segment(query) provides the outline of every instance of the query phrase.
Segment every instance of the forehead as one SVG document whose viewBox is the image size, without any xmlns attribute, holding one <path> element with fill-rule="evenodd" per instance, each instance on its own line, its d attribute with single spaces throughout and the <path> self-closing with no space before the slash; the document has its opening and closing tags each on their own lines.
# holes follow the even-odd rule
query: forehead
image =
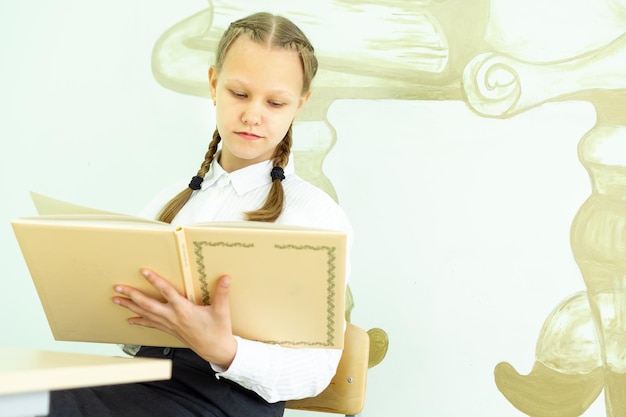
<svg viewBox="0 0 626 417">
<path fill-rule="evenodd" d="M 294 94 L 302 94 L 304 75 L 301 58 L 296 50 L 273 47 L 267 44 L 260 44 L 243 35 L 237 38 L 230 46 L 226 54 L 217 78 L 224 82 L 237 81 L 252 86 L 278 90 L 288 90 Z"/>
</svg>

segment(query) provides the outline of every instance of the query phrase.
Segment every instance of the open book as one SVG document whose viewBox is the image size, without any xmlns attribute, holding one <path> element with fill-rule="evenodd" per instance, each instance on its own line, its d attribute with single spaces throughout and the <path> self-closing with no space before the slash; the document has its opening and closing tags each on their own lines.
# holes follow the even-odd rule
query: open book
<svg viewBox="0 0 626 417">
<path fill-rule="evenodd" d="M 92 209 L 33 194 L 32 195 L 40 215 L 15 219 L 12 226 L 53 334 L 56 340 L 165 346 L 185 346 L 178 339 L 158 330 L 127 324 L 127 319 L 135 314 L 112 303 L 114 284 L 125 284 L 139 289 L 156 298 L 160 295 L 140 274 L 141 267 L 150 268 L 169 281 L 190 300 L 198 304 L 209 304 L 219 276 L 227 274 L 232 277 L 230 296 L 233 332 L 244 338 L 295 347 L 341 348 L 343 344 L 346 255 L 346 236 L 342 232 L 301 228 L 258 222 L 208 223 L 175 227 L 166 223 Z"/>
</svg>

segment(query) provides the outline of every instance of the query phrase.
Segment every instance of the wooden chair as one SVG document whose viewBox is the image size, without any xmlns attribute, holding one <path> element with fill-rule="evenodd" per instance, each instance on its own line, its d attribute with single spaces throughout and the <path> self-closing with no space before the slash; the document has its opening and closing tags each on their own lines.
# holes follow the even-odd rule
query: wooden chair
<svg viewBox="0 0 626 417">
<path fill-rule="evenodd" d="M 366 331 L 348 322 L 345 333 L 343 353 L 339 363 L 337 372 L 327 388 L 316 397 L 288 401 L 286 407 L 291 409 L 343 414 L 347 417 L 358 415 L 364 407 L 370 345 L 369 335 Z"/>
</svg>

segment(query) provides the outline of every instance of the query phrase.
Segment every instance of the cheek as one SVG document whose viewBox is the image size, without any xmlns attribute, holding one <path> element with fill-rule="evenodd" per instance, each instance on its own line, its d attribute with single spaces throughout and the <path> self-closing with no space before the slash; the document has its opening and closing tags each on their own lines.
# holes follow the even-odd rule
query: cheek
<svg viewBox="0 0 626 417">
<path fill-rule="evenodd" d="M 292 118 L 283 118 L 285 119 L 281 120 L 279 124 L 278 123 L 273 126 L 273 132 L 276 138 L 276 141 L 279 142 L 284 138 L 290 127 L 292 123 Z"/>
<path fill-rule="evenodd" d="M 223 103 L 216 107 L 216 114 L 215 112 L 216 123 L 221 124 L 227 123 L 232 120 L 235 116 L 235 107 L 228 103 Z"/>
<path fill-rule="evenodd" d="M 291 108 L 287 111 L 281 112 L 277 114 L 275 119 L 277 124 L 289 126 L 293 121 L 296 117 L 297 113 L 294 108 Z"/>
<path fill-rule="evenodd" d="M 227 131 L 229 130 L 227 126 L 232 125 L 232 122 L 229 122 L 224 114 L 224 112 L 217 110 L 215 114 L 214 120 L 215 122 L 215 127 L 222 137 L 223 140 L 223 134 Z"/>
</svg>

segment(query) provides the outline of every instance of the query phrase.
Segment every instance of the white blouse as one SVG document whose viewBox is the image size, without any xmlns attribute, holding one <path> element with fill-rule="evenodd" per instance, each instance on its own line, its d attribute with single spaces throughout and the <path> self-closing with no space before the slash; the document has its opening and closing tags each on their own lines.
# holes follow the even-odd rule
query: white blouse
<svg viewBox="0 0 626 417">
<path fill-rule="evenodd" d="M 342 352 L 338 349 L 310 348 L 290 348 L 248 340 L 236 336 L 238 347 L 234 360 L 228 369 L 222 369 L 211 363 L 219 378 L 227 378 L 257 393 L 268 402 L 276 402 L 315 396 L 327 386 L 334 375 Z M 271 186 L 271 161 L 266 161 L 229 173 L 222 169 L 216 158 L 199 189 L 193 193 L 189 201 L 178 214 L 171 224 L 177 225 L 213 221 L 243 221 L 245 212 L 256 210 L 264 203 Z M 341 231 L 348 235 L 348 268 L 346 276 L 349 277 L 349 255 L 353 237 L 351 225 L 344 212 L 333 199 L 324 192 L 296 175 L 292 157 L 284 171 L 286 179 L 282 182 L 285 192 L 285 202 L 283 211 L 276 223 Z M 162 208 L 170 199 L 187 186 L 188 180 L 162 191 L 143 211 L 142 216 L 155 219 Z"/>
</svg>

